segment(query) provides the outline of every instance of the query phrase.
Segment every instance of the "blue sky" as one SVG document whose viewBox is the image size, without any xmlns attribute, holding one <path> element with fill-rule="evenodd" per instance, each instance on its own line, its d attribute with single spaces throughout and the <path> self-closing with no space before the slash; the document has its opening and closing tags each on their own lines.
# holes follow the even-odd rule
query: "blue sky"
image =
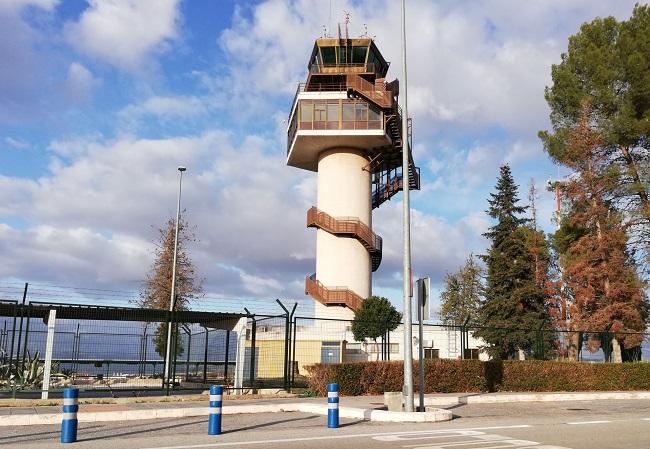
<svg viewBox="0 0 650 449">
<path fill-rule="evenodd" d="M 329 19 L 329 2 L 317 0 L 213 1 L 148 0 L 3 0 L 0 4 L 0 158 L 0 282 L 27 282 L 136 291 L 152 262 L 154 228 L 174 213 L 178 165 L 186 165 L 183 205 L 200 241 L 191 249 L 210 298 L 245 298 L 250 301 L 274 298 L 303 299 L 303 278 L 314 270 L 315 234 L 304 226 L 305 211 L 315 202 L 315 175 L 285 166 L 286 118 L 297 83 L 304 80 L 309 51 Z M 550 80 L 550 70 L 581 23 L 599 16 L 629 17 L 635 2 L 597 0 L 495 1 L 408 0 L 409 109 L 414 121 L 415 158 L 422 171 L 423 190 L 413 194 L 413 262 L 416 275 L 429 275 L 438 287 L 446 272 L 456 269 L 470 252 L 479 253 L 486 247 L 481 234 L 489 224 L 484 211 L 501 163 L 511 163 L 524 203 L 532 177 L 539 189 L 540 226 L 552 231 L 553 196 L 543 190 L 547 178 L 558 176 L 535 135 L 548 127 L 548 110 L 542 95 Z M 355 1 L 332 0 L 333 23 L 343 20 L 343 10 L 351 13 L 350 35 L 361 35 L 366 24 L 386 59 L 393 62 L 388 78 L 400 77 L 399 2 L 392 0 Z M 373 213 L 374 230 L 384 237 L 384 262 L 374 278 L 374 292 L 388 296 L 399 306 L 401 293 L 401 207 L 399 195 Z"/>
</svg>

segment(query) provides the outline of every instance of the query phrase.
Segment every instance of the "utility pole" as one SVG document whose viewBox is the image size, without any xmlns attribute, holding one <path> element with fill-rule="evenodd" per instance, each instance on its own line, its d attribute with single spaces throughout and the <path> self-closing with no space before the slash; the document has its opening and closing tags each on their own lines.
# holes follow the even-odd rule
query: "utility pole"
<svg viewBox="0 0 650 449">
<path fill-rule="evenodd" d="M 402 34 L 402 76 L 403 80 L 401 88 L 402 106 L 402 179 L 403 203 L 403 263 L 404 323 L 404 378 L 403 393 L 406 412 L 413 412 L 414 408 L 413 377 L 412 330 L 411 320 L 412 316 L 411 302 L 412 292 L 411 257 L 410 238 L 410 205 L 409 156 L 410 152 L 408 134 L 407 81 L 406 27 L 406 1 L 402 0 L 401 4 Z"/>
</svg>

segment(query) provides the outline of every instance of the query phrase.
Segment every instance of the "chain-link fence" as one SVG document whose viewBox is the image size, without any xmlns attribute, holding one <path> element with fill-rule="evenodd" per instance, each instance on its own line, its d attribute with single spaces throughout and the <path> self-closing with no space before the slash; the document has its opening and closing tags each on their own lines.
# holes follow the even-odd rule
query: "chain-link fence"
<svg viewBox="0 0 650 449">
<path fill-rule="evenodd" d="M 33 302 L 23 305 L 15 301 L 0 301 L 0 395 L 20 395 L 34 397 L 40 392 L 44 397 L 60 392 L 64 387 L 74 386 L 89 394 L 99 395 L 132 394 L 168 394 L 181 391 L 204 390 L 213 384 L 220 384 L 235 392 L 261 388 L 288 388 L 287 358 L 289 315 L 263 316 L 243 314 L 185 311 L 171 312 L 131 307 L 111 307 Z M 168 331 L 171 335 L 169 351 L 167 344 Z M 268 338 L 256 338 L 258 332 Z"/>
<path fill-rule="evenodd" d="M 298 316 L 278 302 L 283 313 L 275 315 L 257 315 L 250 313 L 227 313 L 188 311 L 170 313 L 164 310 L 36 302 L 24 304 L 17 301 L 0 300 L 0 395 L 45 396 L 59 393 L 65 386 L 76 386 L 88 395 L 117 395 L 172 394 L 185 391 L 203 391 L 213 384 L 222 384 L 236 393 L 264 389 L 285 389 L 306 387 L 309 374 L 307 368 L 311 364 L 391 360 L 404 360 L 404 335 L 402 326 L 374 340 L 356 341 L 352 331 L 352 321 Z M 567 332 L 560 329 L 544 328 L 533 330 L 506 328 L 489 328 L 490 334 L 505 345 L 517 341 L 526 343 L 509 354 L 513 359 L 572 360 L 585 362 L 650 361 L 649 334 L 588 330 Z M 411 347 L 416 358 L 421 348 L 426 359 L 490 359 L 489 345 L 478 336 L 486 335 L 485 327 L 424 324 L 421 339 L 415 323 Z M 167 334 L 171 330 L 171 344 L 167 352 Z"/>
</svg>

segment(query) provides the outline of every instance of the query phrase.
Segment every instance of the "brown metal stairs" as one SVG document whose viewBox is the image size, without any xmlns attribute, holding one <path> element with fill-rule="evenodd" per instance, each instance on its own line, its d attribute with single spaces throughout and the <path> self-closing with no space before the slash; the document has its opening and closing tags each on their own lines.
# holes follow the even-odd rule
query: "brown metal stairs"
<svg viewBox="0 0 650 449">
<path fill-rule="evenodd" d="M 391 139 L 392 145 L 374 149 L 378 153 L 373 159 L 371 171 L 374 175 L 372 197 L 372 208 L 376 208 L 403 189 L 401 165 L 401 154 L 404 148 L 404 140 L 402 136 L 402 117 L 401 110 L 396 101 L 399 88 L 395 81 L 387 84 L 382 82 L 374 84 L 358 75 L 347 74 L 345 78 L 347 97 L 352 98 L 361 98 L 384 110 L 386 132 Z M 407 143 L 409 162 L 409 190 L 420 190 L 420 175 L 419 168 L 415 167 L 411 152 L 412 144 L 411 122 L 409 118 Z"/>
<path fill-rule="evenodd" d="M 370 227 L 355 217 L 334 217 L 312 206 L 307 213 L 307 226 L 321 229 L 333 235 L 355 238 L 365 247 L 371 257 L 372 271 L 377 271 L 382 259 L 382 238 L 373 232 Z M 363 298 L 345 287 L 326 287 L 316 279 L 315 273 L 306 278 L 306 293 L 325 305 L 344 305 L 356 311 L 361 305 Z"/>
</svg>

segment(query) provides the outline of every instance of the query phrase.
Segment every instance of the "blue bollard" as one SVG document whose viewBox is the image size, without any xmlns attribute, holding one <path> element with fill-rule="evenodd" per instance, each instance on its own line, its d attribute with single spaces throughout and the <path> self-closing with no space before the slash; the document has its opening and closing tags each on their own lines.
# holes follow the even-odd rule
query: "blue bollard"
<svg viewBox="0 0 650 449">
<path fill-rule="evenodd" d="M 77 431 L 78 421 L 77 417 L 79 389 L 75 388 L 65 388 L 63 394 L 63 413 L 60 439 L 61 443 L 72 443 L 77 441 Z"/>
<path fill-rule="evenodd" d="M 223 390 L 222 386 L 214 385 L 210 387 L 210 399 L 209 405 L 210 407 L 208 433 L 210 435 L 220 435 L 221 433 L 222 412 Z"/>
<path fill-rule="evenodd" d="M 339 385 L 335 383 L 327 384 L 328 414 L 328 428 L 339 428 Z"/>
</svg>

